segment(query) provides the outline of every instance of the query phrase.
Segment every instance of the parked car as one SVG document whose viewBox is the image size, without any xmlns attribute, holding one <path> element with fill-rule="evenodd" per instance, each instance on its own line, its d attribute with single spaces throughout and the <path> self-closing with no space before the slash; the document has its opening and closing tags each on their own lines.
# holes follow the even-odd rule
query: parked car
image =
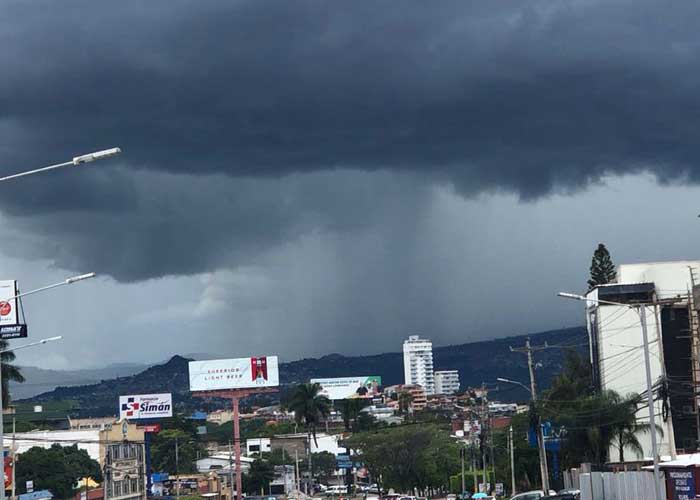
<svg viewBox="0 0 700 500">
<path fill-rule="evenodd" d="M 520 493 L 510 498 L 510 500 L 539 500 L 548 495 L 542 490 L 533 490 L 526 492 Z M 556 491 L 550 490 L 549 495 L 557 495 Z"/>
<path fill-rule="evenodd" d="M 543 496 L 543 500 L 579 500 L 581 495 L 577 495 L 573 493 L 564 493 L 562 494 L 552 495 L 544 497 Z"/>
<path fill-rule="evenodd" d="M 344 495 L 348 493 L 348 491 L 347 486 L 343 485 L 333 485 L 331 486 L 330 486 L 326 489 L 325 494 L 329 496 L 336 495 Z"/>
<path fill-rule="evenodd" d="M 576 500 L 580 499 L 581 492 L 579 489 L 571 488 L 567 489 L 559 490 L 558 495 L 566 495 L 564 494 L 574 495 Z"/>
</svg>

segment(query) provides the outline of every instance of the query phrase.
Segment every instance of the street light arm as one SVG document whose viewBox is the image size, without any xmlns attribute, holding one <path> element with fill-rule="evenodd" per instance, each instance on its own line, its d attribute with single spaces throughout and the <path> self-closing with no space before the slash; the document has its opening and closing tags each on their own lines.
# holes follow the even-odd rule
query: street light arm
<svg viewBox="0 0 700 500">
<path fill-rule="evenodd" d="M 30 295 L 45 291 L 62 286 L 64 286 L 95 277 L 97 275 L 94 273 L 90 273 L 68 278 L 63 281 L 26 292 L 21 293 L 9 298 L 4 299 L 5 302 Z"/>
<path fill-rule="evenodd" d="M 21 345 L 19 346 L 0 350 L 0 354 L 8 352 L 13 352 L 22 349 L 39 345 L 45 344 L 52 341 L 57 341 L 62 339 L 62 336 L 54 336 L 30 343 Z"/>
<path fill-rule="evenodd" d="M 571 299 L 575 300 L 595 302 L 595 303 L 602 304 L 621 306 L 631 308 L 637 307 L 639 304 L 628 304 L 600 299 L 589 298 L 579 294 L 570 293 L 566 292 L 557 292 L 559 297 Z"/>
<path fill-rule="evenodd" d="M 69 166 L 78 166 L 82 164 L 113 157 L 121 153 L 121 148 L 112 148 L 110 149 L 104 150 L 78 156 L 69 161 L 48 166 L 2 177 L 0 177 L 0 182 L 45 172 Z"/>
<path fill-rule="evenodd" d="M 532 392 L 530 388 L 529 388 L 524 384 L 520 382 L 504 378 L 502 378 L 498 377 L 496 381 L 506 383 L 517 385 L 521 387 L 527 391 L 528 393 L 532 394 Z"/>
</svg>

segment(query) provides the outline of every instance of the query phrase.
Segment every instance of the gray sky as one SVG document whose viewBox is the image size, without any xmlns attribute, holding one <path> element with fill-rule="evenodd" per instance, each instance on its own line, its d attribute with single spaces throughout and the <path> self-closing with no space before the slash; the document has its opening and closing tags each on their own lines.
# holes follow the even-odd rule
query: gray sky
<svg viewBox="0 0 700 500">
<path fill-rule="evenodd" d="M 695 25 L 700 5 L 689 1 L 674 4 L 674 9 L 648 1 L 402 2 L 400 10 L 388 3 L 358 1 L 340 6 L 318 1 L 123 1 L 108 5 L 84 0 L 59 2 L 10 0 L 0 3 L 0 174 L 40 166 L 115 144 L 125 149 L 121 159 L 4 184 L 0 198 L 1 272 L 27 290 L 79 272 L 97 271 L 101 279 L 25 300 L 32 337 L 65 334 L 62 344 L 21 354 L 20 362 L 58 368 L 92 367 L 114 362 L 162 360 L 174 353 L 278 354 L 287 359 L 337 352 L 350 354 L 397 350 L 406 334 L 421 333 L 443 345 L 582 324 L 581 308 L 555 298 L 556 290 L 583 290 L 592 252 L 599 241 L 607 243 L 617 263 L 698 257 L 698 94 L 700 38 Z"/>
</svg>

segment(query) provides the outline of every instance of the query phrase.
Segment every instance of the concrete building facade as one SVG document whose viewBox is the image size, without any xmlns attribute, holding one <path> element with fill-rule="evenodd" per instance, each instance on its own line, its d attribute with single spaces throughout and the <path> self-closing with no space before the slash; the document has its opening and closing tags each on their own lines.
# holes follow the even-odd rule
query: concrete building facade
<svg viewBox="0 0 700 500">
<path fill-rule="evenodd" d="M 652 383 L 655 388 L 654 413 L 668 417 L 655 420 L 664 430 L 664 434 L 656 433 L 660 456 L 669 456 L 673 445 L 678 452 L 698 450 L 698 429 L 696 423 L 698 404 L 692 394 L 692 386 L 698 387 L 698 368 L 697 329 L 692 320 L 697 313 L 693 308 L 692 289 L 691 269 L 700 270 L 700 261 L 682 261 L 619 265 L 617 282 L 597 287 L 587 294 L 586 316 L 594 384 L 598 390 L 613 390 L 623 396 L 634 393 L 643 395 L 647 389 L 641 319 L 638 309 L 627 305 L 645 303 Z M 644 459 L 652 457 L 650 433 L 639 433 L 637 437 L 644 451 Z M 667 400 L 671 415 L 667 415 L 658 387 L 664 385 L 664 377 L 668 385 Z M 648 407 L 637 412 L 638 422 L 649 423 Z M 633 461 L 641 459 L 631 450 L 625 450 L 625 461 Z M 611 449 L 610 460 L 616 461 L 618 454 Z M 617 305 L 598 302 L 599 300 L 624 304 Z"/>
<path fill-rule="evenodd" d="M 403 344 L 404 375 L 405 385 L 420 385 L 424 390 L 426 395 L 431 395 L 435 393 L 433 366 L 433 361 L 432 342 L 427 339 L 423 339 L 416 335 L 411 335 Z"/>
<path fill-rule="evenodd" d="M 434 382 L 435 394 L 454 394 L 459 392 L 460 387 L 459 374 L 457 370 L 434 371 Z"/>
</svg>

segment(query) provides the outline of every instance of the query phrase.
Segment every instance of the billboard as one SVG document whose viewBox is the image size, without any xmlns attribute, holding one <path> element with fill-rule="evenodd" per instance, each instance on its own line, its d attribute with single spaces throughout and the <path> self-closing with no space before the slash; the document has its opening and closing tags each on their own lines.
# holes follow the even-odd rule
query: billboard
<svg viewBox="0 0 700 500">
<path fill-rule="evenodd" d="M 0 280 L 0 327 L 5 326 L 17 325 L 19 323 L 17 303 L 16 295 L 18 294 L 15 280 Z"/>
<path fill-rule="evenodd" d="M 322 389 L 320 394 L 327 397 L 332 400 L 355 399 L 372 398 L 379 395 L 379 388 L 381 385 L 381 376 L 360 376 L 358 377 L 326 378 L 314 379 L 309 380 L 312 383 L 319 383 Z"/>
<path fill-rule="evenodd" d="M 172 417 L 172 396 L 169 392 L 159 394 L 129 395 L 119 396 L 120 419 L 139 419 L 162 418 Z"/>
<path fill-rule="evenodd" d="M 193 361 L 189 363 L 190 391 L 204 391 L 266 387 L 279 387 L 278 356 L 264 356 L 259 357 L 240 358 L 202 361 Z"/>
</svg>

